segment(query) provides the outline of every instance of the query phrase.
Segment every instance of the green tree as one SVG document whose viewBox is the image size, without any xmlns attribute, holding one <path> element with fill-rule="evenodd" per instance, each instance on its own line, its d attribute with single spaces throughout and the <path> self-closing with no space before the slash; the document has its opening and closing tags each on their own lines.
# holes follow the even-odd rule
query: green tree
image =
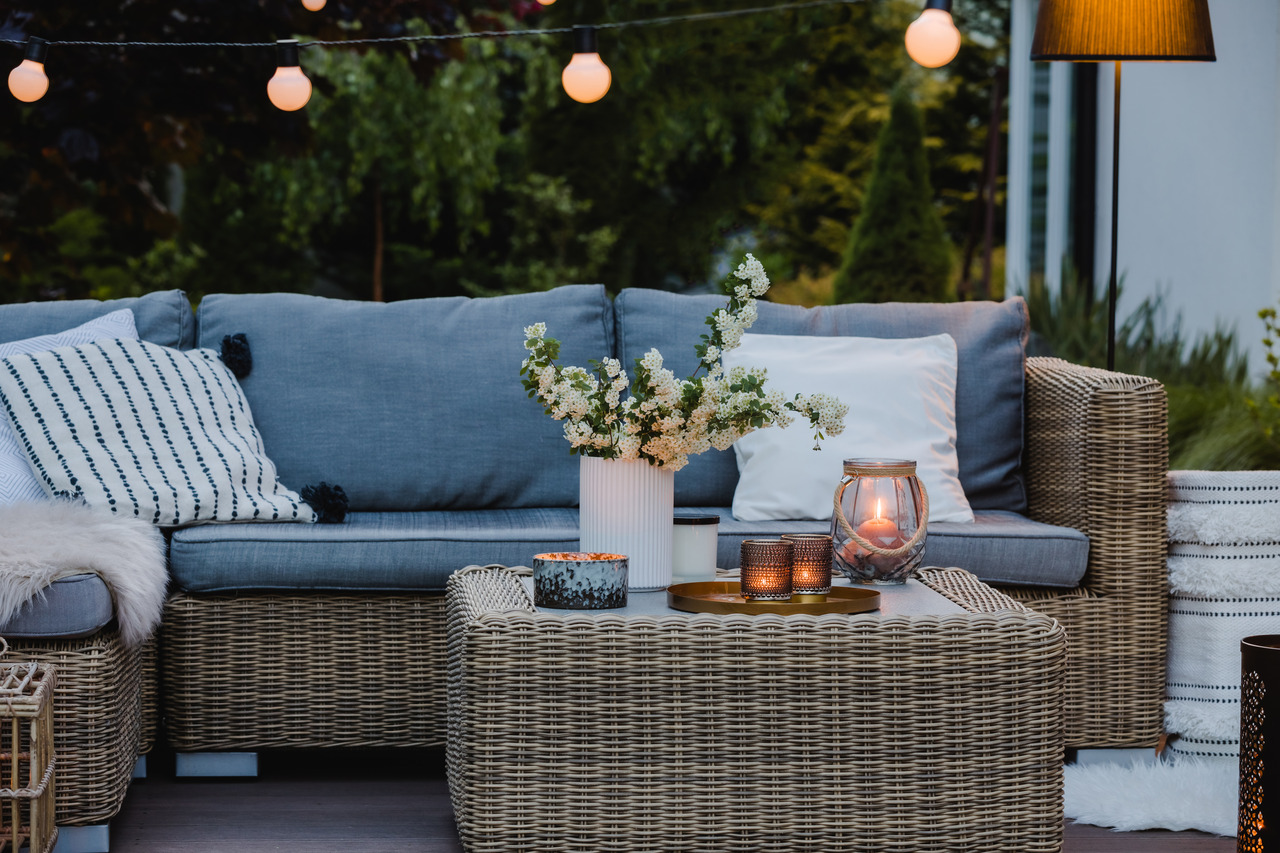
<svg viewBox="0 0 1280 853">
<path fill-rule="evenodd" d="M 923 117 L 908 90 L 900 87 L 893 96 L 889 119 L 881 131 L 863 209 L 851 233 L 845 257 L 835 281 L 835 300 L 839 302 L 937 301 L 947 299 L 951 262 L 950 244 L 934 202 L 924 144 Z"/>
<path fill-rule="evenodd" d="M 29 106 L 6 96 L 0 102 L 0 299 L 84 297 L 108 286 L 82 272 L 90 266 L 65 262 L 57 252 L 68 223 L 100 222 L 104 254 L 93 266 L 124 268 L 174 234 L 179 225 L 173 189 L 174 166 L 189 168 L 226 155 L 228 177 L 237 175 L 235 164 L 258 160 L 274 149 L 307 150 L 307 119 L 278 111 L 268 103 L 264 89 L 275 63 L 274 49 L 234 47 L 112 47 L 111 41 L 230 43 L 266 43 L 293 35 L 330 40 L 403 35 L 408 17 L 425 21 L 436 32 L 453 32 L 473 18 L 488 27 L 486 8 L 500 5 L 497 0 L 424 0 L 409 5 L 398 0 L 333 0 L 322 15 L 308 12 L 298 3 L 191 0 L 176 14 L 172 5 L 153 3 L 48 4 L 34 0 L 12 0 L 0 15 L 0 38 L 20 42 L 33 35 L 60 42 L 77 41 L 95 44 L 52 45 L 47 62 L 51 90 Z M 434 49 L 419 51 L 411 64 L 418 80 L 427 80 L 453 57 L 447 51 Z"/>
</svg>

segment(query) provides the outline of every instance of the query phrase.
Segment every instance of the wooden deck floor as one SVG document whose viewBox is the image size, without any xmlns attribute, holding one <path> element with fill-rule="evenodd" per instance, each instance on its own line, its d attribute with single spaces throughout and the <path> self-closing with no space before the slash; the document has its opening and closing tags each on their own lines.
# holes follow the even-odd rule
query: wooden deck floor
<svg viewBox="0 0 1280 853">
<path fill-rule="evenodd" d="M 301 851 L 318 853 L 460 853 L 461 849 L 454 829 L 440 751 L 356 755 L 344 753 L 262 754 L 259 777 L 254 780 L 174 780 L 171 760 L 160 754 L 149 758 L 148 778 L 133 784 L 124 807 L 111 826 L 112 853 L 214 853 L 218 851 Z M 1099 827 L 1067 824 L 1064 853 L 1224 853 L 1235 850 L 1235 840 L 1194 832 L 1156 831 L 1117 834 Z"/>
</svg>

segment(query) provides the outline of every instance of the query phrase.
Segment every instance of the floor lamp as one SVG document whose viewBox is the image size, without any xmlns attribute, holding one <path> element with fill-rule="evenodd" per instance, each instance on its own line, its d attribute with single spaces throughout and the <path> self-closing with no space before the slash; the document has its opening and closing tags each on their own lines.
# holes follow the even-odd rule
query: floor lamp
<svg viewBox="0 0 1280 853">
<path fill-rule="evenodd" d="M 1114 370 L 1117 285 L 1117 256 L 1121 70 L 1121 61 L 1216 61 L 1207 0 L 1040 0 L 1030 58 L 1034 61 L 1115 61 L 1110 264 L 1108 288 L 1108 329 L 1107 370 Z"/>
</svg>

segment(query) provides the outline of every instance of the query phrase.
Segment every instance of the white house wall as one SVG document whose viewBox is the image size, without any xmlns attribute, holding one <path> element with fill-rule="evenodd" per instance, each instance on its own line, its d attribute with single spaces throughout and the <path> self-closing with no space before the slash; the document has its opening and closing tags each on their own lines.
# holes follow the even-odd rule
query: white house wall
<svg viewBox="0 0 1280 853">
<path fill-rule="evenodd" d="M 1145 297 L 1161 291 L 1170 317 L 1180 313 L 1187 338 L 1213 330 L 1216 322 L 1235 329 L 1257 375 L 1264 365 L 1258 309 L 1280 302 L 1280 0 L 1209 0 L 1217 58 L 1215 63 L 1124 63 L 1122 81 L 1118 265 L 1125 287 L 1118 314 L 1123 318 Z M 1113 63 L 1103 63 L 1099 69 L 1097 194 L 1095 280 L 1105 283 L 1109 269 L 1110 231 Z M 1016 0 L 1011 74 L 1026 73 L 1028 50 L 1015 35 L 1029 16 L 1034 20 L 1035 0 Z M 1010 159 L 1010 219 L 1017 213 L 1012 199 L 1027 190 L 1014 184 L 1021 172 Z M 1022 132 L 1011 102 L 1010 135 Z M 1010 157 L 1020 150 L 1010 139 Z M 1009 270 L 1021 269 L 1011 258 Z M 1020 225 L 1010 223 L 1010 237 Z"/>
</svg>

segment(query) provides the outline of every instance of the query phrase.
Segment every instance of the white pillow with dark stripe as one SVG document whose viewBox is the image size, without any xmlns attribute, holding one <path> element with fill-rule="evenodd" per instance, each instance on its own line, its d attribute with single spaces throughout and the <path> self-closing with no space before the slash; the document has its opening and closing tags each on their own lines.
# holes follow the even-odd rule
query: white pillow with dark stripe
<svg viewBox="0 0 1280 853">
<path fill-rule="evenodd" d="M 79 497 L 92 506 L 101 506 L 166 527 L 218 521 L 316 521 L 315 513 L 296 493 L 280 485 L 237 380 L 213 350 L 180 351 L 143 341 L 120 339 L 0 359 L 0 394 L 5 414 L 48 495 Z"/>
<path fill-rule="evenodd" d="M 134 316 L 130 309 L 121 309 L 101 316 L 66 331 L 15 341 L 0 343 L 0 358 L 117 338 L 137 339 Z M 47 500 L 47 495 L 30 469 L 25 452 L 7 423 L 0 418 L 0 505 Z"/>
</svg>

